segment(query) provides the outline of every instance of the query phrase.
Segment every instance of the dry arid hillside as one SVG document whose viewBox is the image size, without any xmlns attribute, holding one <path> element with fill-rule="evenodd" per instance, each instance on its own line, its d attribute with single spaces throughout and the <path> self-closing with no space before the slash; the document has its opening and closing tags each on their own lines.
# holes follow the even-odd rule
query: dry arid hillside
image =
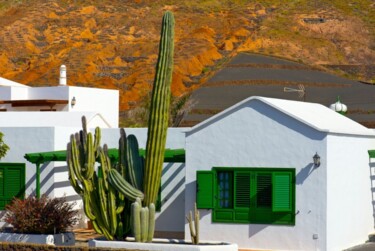
<svg viewBox="0 0 375 251">
<path fill-rule="evenodd" d="M 182 1 L 172 0 L 148 1 L 100 0 L 63 0 L 59 1 L 39 0 L 18 1 L 12 0 L 0 0 L 0 76 L 31 86 L 57 85 L 58 81 L 59 67 L 62 63 L 68 66 L 68 85 L 114 88 L 121 91 L 120 110 L 129 111 L 143 105 L 152 85 L 158 45 L 161 17 L 165 10 L 172 10 L 176 18 L 175 43 L 175 65 L 173 79 L 173 95 L 178 98 L 200 86 L 226 62 L 240 51 L 247 51 L 282 57 L 315 66 L 327 68 L 350 77 L 370 82 L 375 80 L 374 68 L 375 56 L 375 4 L 372 0 L 352 1 L 343 0 L 287 1 L 204 0 Z"/>
</svg>

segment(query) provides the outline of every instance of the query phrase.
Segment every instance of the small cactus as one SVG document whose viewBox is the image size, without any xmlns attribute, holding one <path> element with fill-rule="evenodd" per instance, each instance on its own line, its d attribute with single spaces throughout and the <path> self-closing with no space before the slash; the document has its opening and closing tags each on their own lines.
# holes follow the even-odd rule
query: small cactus
<svg viewBox="0 0 375 251">
<path fill-rule="evenodd" d="M 192 243 L 192 244 L 197 245 L 199 244 L 199 219 L 200 217 L 199 212 L 197 209 L 196 203 L 195 202 L 194 215 L 194 221 L 193 218 L 191 210 L 186 218 L 189 224 L 190 232 Z"/>
<path fill-rule="evenodd" d="M 141 201 L 138 197 L 137 199 L 131 206 L 131 218 L 133 233 L 136 242 L 151 242 L 153 238 L 155 222 L 155 207 L 152 202 L 149 207 L 141 207 Z"/>
</svg>

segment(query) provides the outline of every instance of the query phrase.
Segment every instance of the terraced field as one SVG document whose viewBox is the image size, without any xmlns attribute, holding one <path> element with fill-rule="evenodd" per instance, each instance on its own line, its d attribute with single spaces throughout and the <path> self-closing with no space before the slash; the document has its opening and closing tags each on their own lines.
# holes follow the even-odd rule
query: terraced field
<svg viewBox="0 0 375 251">
<path fill-rule="evenodd" d="M 367 84 L 340 77 L 326 72 L 320 69 L 294 62 L 257 54 L 245 53 L 241 53 L 235 57 L 210 79 L 199 89 L 193 92 L 191 98 L 193 105 L 192 109 L 182 120 L 181 126 L 192 126 L 196 124 L 250 96 L 262 96 L 294 100 L 304 100 L 298 94 L 298 92 L 284 92 L 284 87 L 299 89 L 300 84 L 304 86 L 306 93 L 306 102 L 316 102 L 328 106 L 336 101 L 337 97 L 340 96 L 341 101 L 348 106 L 348 117 L 363 124 L 375 128 L 375 85 Z"/>
</svg>

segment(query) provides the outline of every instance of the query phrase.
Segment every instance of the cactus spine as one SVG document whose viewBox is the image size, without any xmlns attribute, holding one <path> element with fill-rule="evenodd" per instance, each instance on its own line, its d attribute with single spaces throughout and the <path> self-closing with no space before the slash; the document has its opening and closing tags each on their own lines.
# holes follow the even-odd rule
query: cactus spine
<svg viewBox="0 0 375 251">
<path fill-rule="evenodd" d="M 164 154 L 169 117 L 170 89 L 172 80 L 173 64 L 174 42 L 174 18 L 172 13 L 167 10 L 163 17 L 158 60 L 156 68 L 156 72 L 152 94 L 148 130 L 148 134 L 146 146 L 146 156 L 145 171 L 144 190 L 145 196 L 144 205 L 150 205 L 151 203 L 155 203 L 161 179 L 161 175 L 164 158 Z"/>
<path fill-rule="evenodd" d="M 196 245 L 199 244 L 199 219 L 200 217 L 199 212 L 197 209 L 196 204 L 195 202 L 194 215 L 194 222 L 193 219 L 192 213 L 190 210 L 189 215 L 190 216 L 186 217 L 186 218 L 189 224 L 190 232 L 192 243 Z"/>
</svg>

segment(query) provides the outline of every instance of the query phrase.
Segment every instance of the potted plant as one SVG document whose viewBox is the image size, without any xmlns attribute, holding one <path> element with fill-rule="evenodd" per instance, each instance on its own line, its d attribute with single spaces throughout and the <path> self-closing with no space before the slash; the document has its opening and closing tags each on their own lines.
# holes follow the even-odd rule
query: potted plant
<svg viewBox="0 0 375 251">
<path fill-rule="evenodd" d="M 61 245 L 75 245 L 75 238 L 73 232 L 68 232 L 66 231 L 79 221 L 78 210 L 73 209 L 75 204 L 66 202 L 66 198 L 50 198 L 44 195 L 40 198 L 30 196 L 25 199 L 14 198 L 12 202 L 6 206 L 6 213 L 4 217 L 5 222 L 12 226 L 12 230 L 9 232 L 4 232 L 0 233 L 0 241 L 11 242 L 22 242 L 42 244 Z"/>
</svg>

